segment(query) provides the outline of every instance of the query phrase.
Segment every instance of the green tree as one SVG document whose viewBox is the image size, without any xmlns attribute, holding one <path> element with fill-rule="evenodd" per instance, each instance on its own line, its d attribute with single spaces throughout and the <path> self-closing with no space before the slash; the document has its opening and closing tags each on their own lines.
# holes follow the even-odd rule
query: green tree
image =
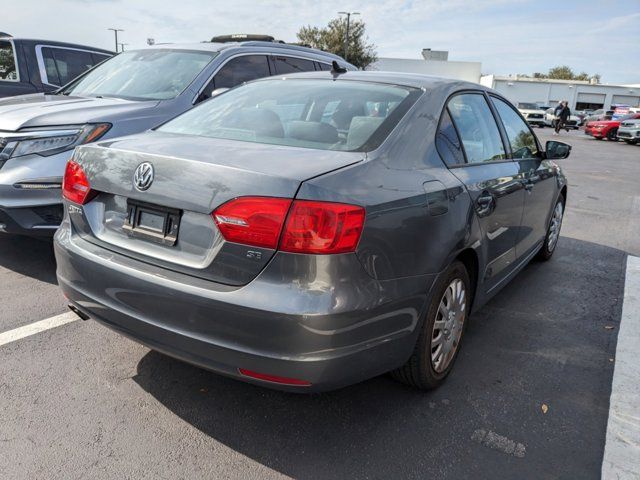
<svg viewBox="0 0 640 480">
<path fill-rule="evenodd" d="M 587 81 L 591 78 L 596 78 L 597 82 L 599 82 L 601 77 L 599 74 L 590 75 L 586 72 L 580 72 L 579 74 L 575 74 L 570 67 L 564 65 L 551 68 L 546 74 L 538 72 L 533 73 L 533 78 L 548 79 L 574 80 L 583 81 Z"/>
<path fill-rule="evenodd" d="M 548 73 L 547 78 L 553 79 L 568 80 L 574 80 L 575 76 L 571 68 L 565 65 L 561 66 L 558 66 L 550 69 Z"/>
<path fill-rule="evenodd" d="M 342 56 L 344 56 L 344 44 L 346 32 L 346 19 L 337 18 L 330 21 L 327 26 L 323 28 L 310 26 L 310 25 L 302 27 L 297 34 L 298 41 L 303 44 L 332 53 Z M 369 41 L 365 34 L 366 27 L 363 21 L 358 20 L 350 22 L 349 29 L 349 41 L 347 51 L 346 59 L 351 63 L 357 67 L 363 69 L 377 60 L 376 46 Z"/>
</svg>

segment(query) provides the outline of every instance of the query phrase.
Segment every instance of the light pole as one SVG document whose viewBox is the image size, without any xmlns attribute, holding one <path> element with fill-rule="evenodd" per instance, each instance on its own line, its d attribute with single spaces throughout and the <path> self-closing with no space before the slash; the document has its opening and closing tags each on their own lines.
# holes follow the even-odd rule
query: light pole
<svg viewBox="0 0 640 480">
<path fill-rule="evenodd" d="M 124 52 L 125 50 L 125 46 L 130 45 L 127 43 L 122 43 L 118 44 L 120 45 L 121 52 Z"/>
<path fill-rule="evenodd" d="M 347 56 L 348 48 L 349 37 L 350 19 L 351 15 L 360 15 L 360 13 L 358 12 L 338 12 L 339 15 L 346 15 L 347 19 L 346 27 L 346 31 L 344 45 L 344 52 L 343 56 L 345 60 L 347 60 Z"/>
<path fill-rule="evenodd" d="M 122 32 L 125 30 L 121 29 L 113 28 L 108 28 L 108 30 L 110 30 L 114 32 L 115 36 L 115 52 L 118 53 L 118 44 L 119 46 L 118 39 L 118 32 Z"/>
</svg>

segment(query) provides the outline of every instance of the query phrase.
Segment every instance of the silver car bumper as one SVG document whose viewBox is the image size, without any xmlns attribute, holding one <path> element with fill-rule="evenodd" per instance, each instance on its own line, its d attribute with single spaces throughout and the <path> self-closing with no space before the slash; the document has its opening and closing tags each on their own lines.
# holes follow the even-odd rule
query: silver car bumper
<svg viewBox="0 0 640 480">
<path fill-rule="evenodd" d="M 0 168 L 0 233 L 4 233 L 51 236 L 59 226 L 62 219 L 62 210 L 61 187 L 62 177 L 66 163 L 71 156 L 72 151 L 68 151 L 48 157 L 33 155 L 9 159 Z"/>
</svg>

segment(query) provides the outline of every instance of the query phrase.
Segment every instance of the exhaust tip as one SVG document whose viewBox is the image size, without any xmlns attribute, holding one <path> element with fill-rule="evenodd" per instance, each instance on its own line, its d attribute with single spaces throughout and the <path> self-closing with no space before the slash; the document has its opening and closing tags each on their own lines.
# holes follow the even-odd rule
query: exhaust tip
<svg viewBox="0 0 640 480">
<path fill-rule="evenodd" d="M 81 320 L 85 321 L 89 319 L 91 318 L 86 314 L 79 310 L 78 308 L 71 304 L 68 304 L 68 308 L 80 318 Z"/>
</svg>

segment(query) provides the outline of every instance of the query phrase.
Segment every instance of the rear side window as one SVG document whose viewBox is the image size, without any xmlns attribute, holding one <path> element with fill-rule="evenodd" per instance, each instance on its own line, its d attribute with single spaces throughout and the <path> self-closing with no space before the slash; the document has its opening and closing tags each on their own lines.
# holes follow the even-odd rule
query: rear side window
<svg viewBox="0 0 640 480">
<path fill-rule="evenodd" d="M 513 158 L 518 159 L 526 159 L 536 157 L 538 150 L 535 138 L 526 122 L 516 113 L 512 107 L 502 100 L 495 97 L 491 97 L 500 118 L 504 126 L 511 148 Z"/>
<path fill-rule="evenodd" d="M 0 41 L 0 81 L 19 81 L 18 72 L 16 66 L 13 44 L 7 41 Z"/>
<path fill-rule="evenodd" d="M 215 76 L 213 88 L 231 88 L 248 81 L 269 76 L 270 74 L 267 56 L 261 55 L 248 55 L 234 58 L 228 61 L 218 72 Z"/>
<path fill-rule="evenodd" d="M 78 76 L 83 73 L 94 65 L 94 61 L 91 52 L 59 48 L 47 47 L 42 47 L 42 54 L 47 78 L 42 80 L 46 83 L 58 86 L 65 85 Z"/>
<path fill-rule="evenodd" d="M 407 87 L 377 84 L 369 82 L 298 79 L 272 79 L 250 83 L 230 91 L 198 106 L 160 127 L 160 131 L 258 143 L 343 151 L 371 151 L 381 144 L 421 94 L 421 90 Z"/>
<path fill-rule="evenodd" d="M 453 166 L 463 164 L 465 163 L 464 156 L 460 139 L 456 131 L 448 111 L 446 108 L 440 121 L 436 139 L 436 147 L 440 155 L 448 166 Z"/>
<path fill-rule="evenodd" d="M 461 138 L 467 163 L 479 163 L 506 160 L 506 152 L 495 120 L 483 94 L 468 93 L 456 95 L 449 102 L 447 108 Z"/>
<path fill-rule="evenodd" d="M 276 74 L 299 73 L 297 72 L 315 71 L 315 67 L 313 61 L 293 57 L 275 56 L 273 58 L 276 68 Z"/>
</svg>

